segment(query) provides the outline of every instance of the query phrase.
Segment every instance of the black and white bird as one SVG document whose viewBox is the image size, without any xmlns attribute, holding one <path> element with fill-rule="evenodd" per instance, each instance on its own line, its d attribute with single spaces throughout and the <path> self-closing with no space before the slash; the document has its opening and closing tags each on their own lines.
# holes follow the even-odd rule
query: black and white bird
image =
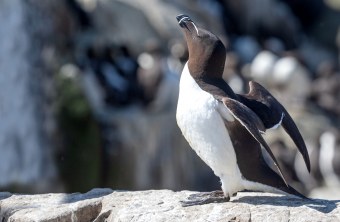
<svg viewBox="0 0 340 222">
<path fill-rule="evenodd" d="M 226 48 L 217 36 L 206 30 L 198 27 L 187 15 L 178 15 L 177 19 L 184 33 L 189 52 L 189 58 L 183 69 L 180 81 L 180 89 L 176 117 L 178 125 L 187 141 L 201 159 L 213 170 L 214 174 L 220 178 L 223 192 L 213 193 L 207 198 L 198 198 L 199 200 L 188 201 L 187 204 L 195 203 L 200 204 L 217 201 L 212 197 L 223 195 L 227 200 L 238 192 L 244 190 L 272 192 L 284 192 L 304 198 L 304 196 L 288 185 L 274 155 L 261 135 L 268 129 L 275 128 L 281 125 L 292 138 L 303 157 L 308 170 L 310 172 L 310 159 L 304 141 L 296 125 L 286 110 L 264 87 L 253 81 L 249 82 L 250 89 L 248 94 L 243 95 L 235 94 L 228 84 L 222 78 L 226 54 Z M 265 148 L 277 168 L 278 174 L 267 165 L 261 151 L 261 146 Z"/>
</svg>

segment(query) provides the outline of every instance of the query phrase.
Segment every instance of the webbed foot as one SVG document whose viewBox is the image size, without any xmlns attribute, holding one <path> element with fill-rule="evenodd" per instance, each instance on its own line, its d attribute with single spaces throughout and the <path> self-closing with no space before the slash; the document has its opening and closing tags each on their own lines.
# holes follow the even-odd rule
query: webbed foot
<svg viewBox="0 0 340 222">
<path fill-rule="evenodd" d="M 230 200 L 230 198 L 229 197 L 225 197 L 223 191 L 214 191 L 210 192 L 204 192 L 193 194 L 191 194 L 188 198 L 188 200 L 182 201 L 180 201 L 182 206 L 185 207 L 198 205 L 202 205 L 212 203 L 217 203 L 226 202 Z"/>
</svg>

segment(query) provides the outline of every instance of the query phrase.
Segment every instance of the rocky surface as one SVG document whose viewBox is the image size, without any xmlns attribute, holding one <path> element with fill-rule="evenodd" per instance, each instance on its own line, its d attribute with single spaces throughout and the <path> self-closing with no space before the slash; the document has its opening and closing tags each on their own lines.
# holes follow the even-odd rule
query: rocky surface
<svg viewBox="0 0 340 222">
<path fill-rule="evenodd" d="M 2 0 L 0 4 L 0 135 L 0 189 L 18 193 L 85 192 L 94 187 L 112 187 L 133 190 L 160 189 L 183 190 L 213 190 L 219 187 L 218 179 L 191 149 L 178 128 L 175 119 L 179 75 L 187 58 L 186 44 L 175 17 L 181 13 L 190 15 L 200 26 L 210 30 L 221 38 L 228 48 L 224 78 L 237 93 L 247 93 L 248 80 L 255 80 L 262 84 L 283 104 L 293 117 L 307 145 L 310 156 L 312 169 L 309 175 L 295 145 L 283 130 L 269 132 L 266 139 L 283 170 L 288 182 L 310 196 L 340 199 L 335 192 L 340 190 L 340 90 L 339 52 L 340 47 L 339 8 L 333 5 L 335 1 L 310 0 L 308 5 L 304 1 L 250 0 L 231 1 L 227 0 L 176 0 L 172 1 L 156 0 L 66 0 L 62 1 L 18 0 Z"/>
<path fill-rule="evenodd" d="M 125 191 L 114 191 L 110 189 L 94 189 L 89 192 L 84 194 L 77 193 L 69 194 L 50 194 L 28 195 L 5 193 L 0 193 L 0 221 L 84 221 L 195 221 L 340 221 L 340 201 L 316 200 L 303 200 L 290 196 L 284 196 L 266 193 L 244 192 L 238 193 L 237 196 L 232 198 L 230 202 L 183 207 L 180 202 L 195 192 L 189 191 L 174 192 L 169 190 L 154 190 L 129 192 Z"/>
</svg>

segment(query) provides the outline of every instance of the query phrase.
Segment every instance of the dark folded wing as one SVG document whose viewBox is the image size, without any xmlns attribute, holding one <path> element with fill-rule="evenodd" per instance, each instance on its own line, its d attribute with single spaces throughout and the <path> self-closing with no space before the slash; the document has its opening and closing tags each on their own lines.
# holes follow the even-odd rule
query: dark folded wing
<svg viewBox="0 0 340 222">
<path fill-rule="evenodd" d="M 287 133 L 291 138 L 293 140 L 299 151 L 302 155 L 305 162 L 307 168 L 310 173 L 310 161 L 308 152 L 304 141 L 296 125 L 291 117 L 288 112 L 284 109 L 284 114 L 285 114 L 281 124 Z"/>
<path fill-rule="evenodd" d="M 281 124 L 287 133 L 291 138 L 294 142 L 297 148 L 302 155 L 309 173 L 310 171 L 310 161 L 307 149 L 304 141 L 296 125 L 291 117 L 284 107 L 260 84 L 253 81 L 249 81 L 250 90 L 247 95 L 243 95 L 243 102 L 257 114 L 259 118 L 263 121 L 265 125 Z"/>
<path fill-rule="evenodd" d="M 260 118 L 250 109 L 246 106 L 236 100 L 224 97 L 222 101 L 226 107 L 231 113 L 249 132 L 266 150 L 274 162 L 274 163 L 278 169 L 280 175 L 287 186 L 288 186 L 281 169 L 275 157 L 266 142 L 261 135 L 261 132 L 265 132 L 265 128 Z"/>
</svg>

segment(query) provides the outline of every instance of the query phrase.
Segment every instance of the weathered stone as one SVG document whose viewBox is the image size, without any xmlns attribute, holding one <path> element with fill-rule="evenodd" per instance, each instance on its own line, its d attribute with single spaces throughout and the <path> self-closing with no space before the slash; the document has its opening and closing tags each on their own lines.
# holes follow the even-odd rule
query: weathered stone
<svg viewBox="0 0 340 222">
<path fill-rule="evenodd" d="M 284 196 L 275 194 L 248 192 L 241 192 L 229 202 L 183 207 L 180 202 L 195 192 L 189 191 L 174 192 L 169 190 L 159 190 L 137 191 L 130 192 L 122 191 L 115 191 L 108 189 L 94 189 L 87 193 L 61 194 L 24 195 L 5 193 L 0 193 L 0 221 L 95 221 L 193 221 L 340 221 L 340 201 L 316 200 L 304 200 L 291 196 Z"/>
</svg>

